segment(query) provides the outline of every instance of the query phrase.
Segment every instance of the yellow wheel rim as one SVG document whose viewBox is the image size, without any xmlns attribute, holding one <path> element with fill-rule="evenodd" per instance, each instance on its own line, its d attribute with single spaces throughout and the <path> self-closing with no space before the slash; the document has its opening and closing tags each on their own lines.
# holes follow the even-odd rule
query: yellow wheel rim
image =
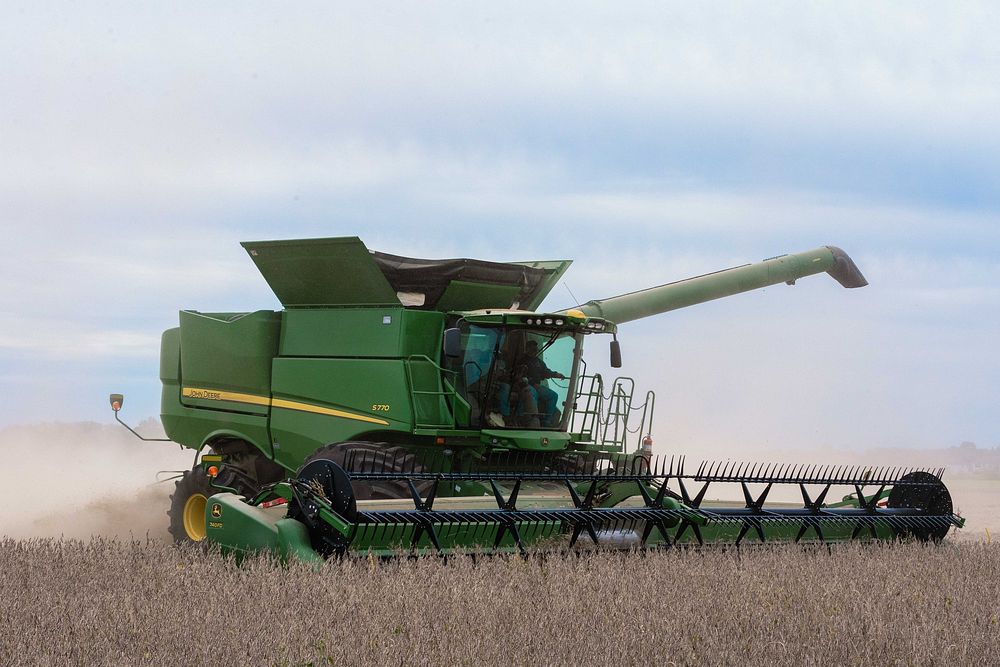
<svg viewBox="0 0 1000 667">
<path fill-rule="evenodd" d="M 184 528 L 188 538 L 196 542 L 206 539 L 206 523 L 205 514 L 207 503 L 207 497 L 202 494 L 192 494 L 185 503 L 183 514 L 183 520 Z"/>
</svg>

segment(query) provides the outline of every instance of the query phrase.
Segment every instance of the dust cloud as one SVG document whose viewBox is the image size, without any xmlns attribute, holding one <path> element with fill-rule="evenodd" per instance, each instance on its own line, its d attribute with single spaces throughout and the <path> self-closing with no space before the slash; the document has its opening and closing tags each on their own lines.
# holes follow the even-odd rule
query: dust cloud
<svg viewBox="0 0 1000 667">
<path fill-rule="evenodd" d="M 142 442 L 118 424 L 79 423 L 50 423 L 8 427 L 0 431 L 0 454 L 4 461 L 0 476 L 0 535 L 17 538 L 44 537 L 88 538 L 94 536 L 142 539 L 169 540 L 166 513 L 174 482 L 157 483 L 157 471 L 176 471 L 191 468 L 194 453 L 169 442 Z M 136 429 L 146 437 L 163 437 L 158 421 L 149 419 Z"/>
</svg>

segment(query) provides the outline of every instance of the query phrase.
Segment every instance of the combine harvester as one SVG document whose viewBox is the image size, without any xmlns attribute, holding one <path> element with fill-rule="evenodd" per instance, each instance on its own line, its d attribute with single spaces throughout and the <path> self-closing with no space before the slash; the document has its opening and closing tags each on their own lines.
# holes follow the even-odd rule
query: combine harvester
<svg viewBox="0 0 1000 667">
<path fill-rule="evenodd" d="M 529 547 L 569 549 L 591 544 L 629 547 L 756 541 L 819 541 L 911 538 L 940 541 L 952 526 L 961 527 L 939 470 L 703 463 L 686 467 L 683 458 L 651 456 L 652 392 L 636 405 L 631 379 L 621 377 L 608 384 L 582 361 L 584 340 L 608 335 L 612 368 L 622 367 L 617 327 L 632 320 L 825 272 L 849 289 L 868 284 L 849 257 L 835 246 L 783 256 L 553 312 L 535 312 L 570 264 L 569 260 L 503 263 L 464 259 L 424 261 L 369 251 L 357 237 L 243 243 L 284 308 L 281 312 L 215 313 L 180 311 L 180 326 L 163 332 L 161 354 L 162 422 L 169 439 L 196 451 L 195 466 L 179 475 L 169 511 L 171 533 L 179 542 L 208 540 L 236 554 L 262 550 L 311 560 L 346 553 L 447 553 L 458 548 L 524 552 Z M 707 493 L 721 484 L 739 485 L 745 502 L 704 504 Z M 767 502 L 773 485 L 792 485 L 801 491 L 802 506 Z M 849 493 L 833 503 L 830 491 L 843 486 Z M 124 397 L 110 397 L 117 420 Z"/>
</svg>

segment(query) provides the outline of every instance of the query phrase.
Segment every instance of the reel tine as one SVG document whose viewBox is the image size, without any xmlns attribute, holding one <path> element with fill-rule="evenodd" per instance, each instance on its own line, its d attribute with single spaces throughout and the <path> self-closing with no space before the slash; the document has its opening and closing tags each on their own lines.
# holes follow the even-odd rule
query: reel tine
<svg viewBox="0 0 1000 667">
<path fill-rule="evenodd" d="M 693 531 L 700 546 L 704 546 L 704 540 L 701 532 L 700 527 L 697 523 L 692 523 L 691 527 Z"/>
<path fill-rule="evenodd" d="M 703 500 L 711 481 L 706 481 L 697 495 L 693 501 L 692 500 L 693 507 L 698 508 Z"/>
<path fill-rule="evenodd" d="M 501 519 L 497 524 L 497 532 L 494 541 L 493 550 L 499 550 L 508 528 L 507 520 Z"/>
<path fill-rule="evenodd" d="M 759 520 L 754 520 L 753 525 L 758 535 L 762 544 L 766 541 L 764 532 L 762 524 Z"/>
<path fill-rule="evenodd" d="M 691 500 L 688 494 L 686 487 L 684 483 L 683 478 L 678 478 L 678 482 L 681 492 L 682 500 L 684 504 L 690 506 L 691 504 Z"/>
<path fill-rule="evenodd" d="M 496 483 L 493 479 L 490 479 L 489 482 L 499 509 L 504 509 L 505 502 L 503 497 Z"/>
<path fill-rule="evenodd" d="M 516 544 L 523 558 L 527 560 L 528 555 L 515 520 L 511 522 L 509 529 L 513 536 Z"/>
<path fill-rule="evenodd" d="M 521 486 L 521 478 L 517 479 L 511 492 L 505 504 L 505 508 L 511 511 L 515 511 L 515 506 L 516 502 Z"/>
<path fill-rule="evenodd" d="M 654 521 L 646 521 L 646 522 L 641 538 L 640 545 L 645 546 L 652 531 L 655 526 Z"/>
<path fill-rule="evenodd" d="M 653 507 L 653 501 L 642 480 L 637 480 L 636 482 L 639 492 L 643 499 L 644 503 L 646 507 Z"/>
<path fill-rule="evenodd" d="M 749 530 L 749 524 L 744 521 L 735 542 L 736 546 L 739 547 L 743 539 Z"/>
<path fill-rule="evenodd" d="M 576 489 L 570 480 L 566 480 L 567 487 L 573 501 L 575 507 L 579 509 L 582 505 L 582 502 Z"/>
<path fill-rule="evenodd" d="M 654 506 L 658 507 L 662 506 L 662 502 L 665 496 L 668 489 L 668 479 L 664 478 L 661 483 L 661 485 L 654 502 Z"/>
<path fill-rule="evenodd" d="M 803 499 L 804 506 L 809 509 L 813 504 L 811 499 L 806 488 L 805 484 L 800 482 L 799 485 L 800 489 Z M 798 540 L 796 538 L 796 543 Z"/>
</svg>

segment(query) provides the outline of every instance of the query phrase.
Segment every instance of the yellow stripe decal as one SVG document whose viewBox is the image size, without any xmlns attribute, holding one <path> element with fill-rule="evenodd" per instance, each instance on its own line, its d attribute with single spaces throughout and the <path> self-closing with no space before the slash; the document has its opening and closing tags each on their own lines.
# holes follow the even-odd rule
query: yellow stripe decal
<svg viewBox="0 0 1000 667">
<path fill-rule="evenodd" d="M 182 391 L 183 397 L 209 400 L 226 401 L 268 406 L 271 402 L 268 397 L 255 395 L 216 390 L 188 388 L 186 386 Z"/>
<path fill-rule="evenodd" d="M 339 410 L 303 403 L 290 401 L 282 399 L 272 399 L 272 406 L 275 407 L 293 410 L 338 417 L 388 426 L 390 423 L 384 420 L 367 416 L 350 413 Z"/>
<path fill-rule="evenodd" d="M 282 399 L 273 399 L 263 396 L 208 389 L 200 389 L 184 387 L 182 391 L 182 396 L 189 398 L 232 402 L 266 406 L 331 416 L 388 426 L 389 422 L 385 420 L 335 409 Z"/>
</svg>

